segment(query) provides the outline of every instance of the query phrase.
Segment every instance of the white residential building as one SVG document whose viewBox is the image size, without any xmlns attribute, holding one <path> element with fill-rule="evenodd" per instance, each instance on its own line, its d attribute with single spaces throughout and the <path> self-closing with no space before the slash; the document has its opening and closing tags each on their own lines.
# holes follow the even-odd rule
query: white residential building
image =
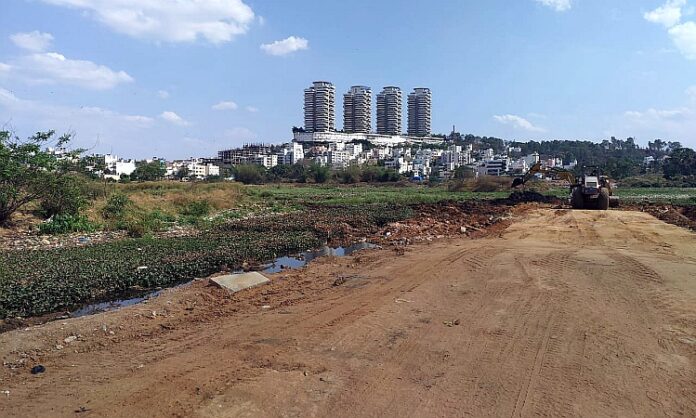
<svg viewBox="0 0 696 418">
<path fill-rule="evenodd" d="M 292 142 L 292 164 L 296 164 L 304 160 L 304 154 L 303 145 L 299 143 L 295 142 Z"/>
<path fill-rule="evenodd" d="M 528 167 L 531 167 L 540 161 L 540 157 L 539 153 L 535 152 L 531 154 L 523 157 L 522 158 L 526 163 Z"/>
<path fill-rule="evenodd" d="M 350 144 L 346 144 L 344 150 L 349 153 L 352 157 L 357 157 L 363 150 L 363 145 L 359 143 L 348 143 Z"/>
<path fill-rule="evenodd" d="M 481 175 L 499 176 L 504 174 L 508 172 L 511 166 L 510 159 L 507 157 L 498 156 L 490 160 L 486 160 L 478 169 L 478 173 Z"/>
<path fill-rule="evenodd" d="M 350 162 L 352 158 L 352 154 L 346 151 L 328 151 L 328 162 L 331 166 L 339 168 L 346 167 Z"/>
<path fill-rule="evenodd" d="M 252 163 L 263 166 L 269 169 L 274 167 L 278 165 L 278 155 L 274 154 L 271 155 L 267 154 L 257 154 L 253 159 Z"/>
<path fill-rule="evenodd" d="M 120 177 L 122 175 L 129 176 L 136 170 L 136 165 L 134 160 L 130 160 L 126 161 L 122 160 L 123 161 L 117 161 L 112 165 L 113 169 L 110 169 L 112 172 Z"/>
<path fill-rule="evenodd" d="M 396 171 L 400 174 L 404 174 L 409 172 L 413 170 L 413 166 L 411 162 L 407 160 L 402 156 L 385 161 L 385 168 L 391 169 Z"/>
<path fill-rule="evenodd" d="M 188 177 L 193 178 L 203 179 L 220 175 L 220 167 L 211 163 L 202 163 L 200 159 L 196 160 L 195 159 L 188 162 L 186 166 L 188 171 Z"/>
</svg>

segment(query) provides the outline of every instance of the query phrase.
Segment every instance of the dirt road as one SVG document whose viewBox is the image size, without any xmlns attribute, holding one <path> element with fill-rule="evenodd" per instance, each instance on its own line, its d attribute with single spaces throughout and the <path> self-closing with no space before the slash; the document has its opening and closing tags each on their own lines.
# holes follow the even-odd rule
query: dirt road
<svg viewBox="0 0 696 418">
<path fill-rule="evenodd" d="M 271 285 L 230 296 L 202 281 L 185 289 L 169 292 L 145 304 L 102 315 L 62 321 L 0 335 L 0 355 L 5 363 L 0 378 L 0 399 L 0 416 L 123 416 L 134 417 L 191 416 L 195 417 L 298 416 L 362 417 L 504 416 L 513 417 L 548 416 L 624 417 L 696 416 L 696 235 L 642 213 L 536 210 L 521 215 L 499 236 L 473 240 L 464 237 L 409 247 L 404 254 L 391 250 L 366 251 L 352 257 L 317 260 L 304 270 L 276 274 Z M 41 362 L 47 372 L 32 376 L 28 369 Z"/>
</svg>

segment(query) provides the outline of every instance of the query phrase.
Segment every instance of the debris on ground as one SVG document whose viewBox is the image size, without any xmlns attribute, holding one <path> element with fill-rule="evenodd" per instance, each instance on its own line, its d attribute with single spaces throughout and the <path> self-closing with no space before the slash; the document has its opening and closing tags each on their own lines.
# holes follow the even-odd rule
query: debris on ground
<svg viewBox="0 0 696 418">
<path fill-rule="evenodd" d="M 636 208 L 629 206 L 624 207 L 623 209 L 636 209 L 648 213 L 665 222 L 671 224 L 696 231 L 696 208 L 692 207 L 681 207 L 669 205 L 644 204 Z"/>
<path fill-rule="evenodd" d="M 31 368 L 31 374 L 37 374 L 44 373 L 46 369 L 45 368 L 43 365 L 37 365 Z"/>
<path fill-rule="evenodd" d="M 513 204 L 522 203 L 543 203 L 554 204 L 558 203 L 562 199 L 552 196 L 544 195 L 540 193 L 532 191 L 516 191 L 512 193 L 506 200 Z"/>
</svg>

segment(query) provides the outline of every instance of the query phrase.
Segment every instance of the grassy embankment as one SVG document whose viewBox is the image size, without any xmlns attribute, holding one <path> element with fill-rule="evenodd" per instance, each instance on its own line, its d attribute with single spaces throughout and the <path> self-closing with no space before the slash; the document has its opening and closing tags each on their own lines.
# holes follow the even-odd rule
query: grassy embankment
<svg viewBox="0 0 696 418">
<path fill-rule="evenodd" d="M 280 185 L 244 186 L 232 183 L 193 184 L 161 182 L 110 186 L 110 193 L 126 196 L 131 204 L 123 210 L 126 221 L 134 213 L 147 218 L 168 219 L 166 226 L 185 222 L 201 230 L 197 236 L 177 238 L 153 238 L 144 230 L 144 237 L 84 247 L 0 253 L 0 318 L 15 316 L 33 316 L 72 308 L 89 301 L 104 299 L 121 292 L 170 285 L 225 269 L 237 269 L 244 263 L 261 263 L 280 255 L 299 251 L 318 245 L 329 237 L 340 236 L 341 231 L 332 229 L 341 224 L 367 231 L 393 221 L 404 219 L 412 215 L 409 205 L 506 197 L 509 193 L 502 182 L 493 192 L 472 192 L 463 187 L 431 187 L 415 185 Z M 665 201 L 692 205 L 696 199 L 696 189 L 620 189 L 616 191 L 623 199 L 656 202 Z M 97 197 L 88 209 L 89 218 L 107 225 L 111 220 L 106 218 L 108 198 Z M 566 197 L 567 189 L 553 188 L 543 193 Z M 278 215 L 239 219 L 252 214 Z"/>
<path fill-rule="evenodd" d="M 674 187 L 654 188 L 645 188 L 623 187 L 618 186 L 614 191 L 615 195 L 619 197 L 622 202 L 640 204 L 664 204 L 680 206 L 692 206 L 696 205 L 696 188 L 678 188 Z M 554 187 L 544 193 L 561 198 L 567 198 L 569 194 L 568 188 Z"/>
</svg>

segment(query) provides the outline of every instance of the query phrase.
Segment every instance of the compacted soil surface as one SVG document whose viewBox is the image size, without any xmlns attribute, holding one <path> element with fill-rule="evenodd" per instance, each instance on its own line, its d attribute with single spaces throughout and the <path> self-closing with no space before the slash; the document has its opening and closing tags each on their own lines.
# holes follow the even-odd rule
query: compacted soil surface
<svg viewBox="0 0 696 418">
<path fill-rule="evenodd" d="M 143 304 L 88 317 L 61 320 L 0 334 L 0 417 L 122 416 L 127 417 L 311 417 L 558 416 L 615 417 L 696 416 L 696 234 L 640 212 L 622 211 L 605 212 L 532 209 L 514 214 L 501 229 L 475 240 L 465 234 L 398 247 L 363 251 L 346 258 L 323 258 L 302 269 L 273 274 L 271 284 L 231 295 L 202 279 L 184 288 L 170 290 Z M 29 370 L 40 364 L 44 370 L 33 375 Z"/>
</svg>

